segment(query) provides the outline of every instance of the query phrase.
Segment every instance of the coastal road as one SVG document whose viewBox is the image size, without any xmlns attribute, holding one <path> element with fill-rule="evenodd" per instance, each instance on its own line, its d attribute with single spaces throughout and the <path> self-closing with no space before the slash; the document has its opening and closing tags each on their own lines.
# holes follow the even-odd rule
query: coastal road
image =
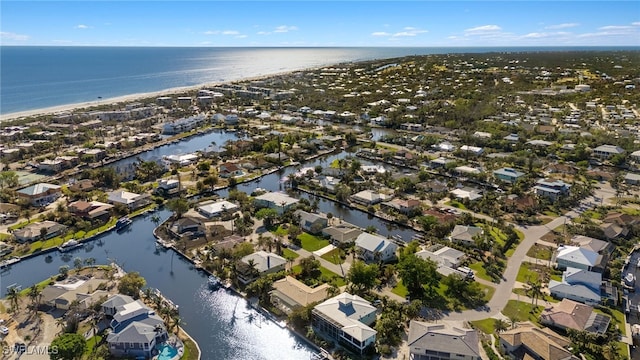
<svg viewBox="0 0 640 360">
<path fill-rule="evenodd" d="M 491 299 L 484 308 L 455 312 L 445 313 L 442 319 L 449 320 L 461 320 L 472 321 L 501 316 L 500 313 L 505 307 L 512 294 L 512 290 L 515 284 L 518 271 L 522 263 L 527 258 L 526 254 L 531 247 L 543 236 L 552 230 L 563 224 L 571 222 L 571 219 L 579 215 L 580 210 L 578 206 L 563 215 L 544 225 L 523 227 L 521 226 L 514 226 L 524 234 L 524 238 L 508 261 L 507 266 L 504 272 L 503 279 L 499 284 L 495 284 L 496 291 Z M 607 183 L 600 188 L 595 189 L 595 197 L 590 197 L 582 201 L 581 204 L 591 204 L 600 203 L 605 204 L 616 195 Z"/>
</svg>

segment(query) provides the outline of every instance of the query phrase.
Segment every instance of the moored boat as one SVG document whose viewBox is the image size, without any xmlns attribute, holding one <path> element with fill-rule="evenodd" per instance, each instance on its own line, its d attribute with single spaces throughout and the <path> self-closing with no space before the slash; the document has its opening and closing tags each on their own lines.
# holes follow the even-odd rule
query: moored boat
<svg viewBox="0 0 640 360">
<path fill-rule="evenodd" d="M 130 225 L 131 225 L 132 222 L 133 221 L 126 216 L 125 217 L 121 217 L 116 223 L 115 228 L 116 226 L 116 230 L 120 230 L 125 228 Z"/>
<path fill-rule="evenodd" d="M 79 247 L 83 245 L 77 241 L 78 240 L 72 239 L 68 241 L 59 246 L 58 245 L 58 250 L 62 252 L 66 252 Z"/>
</svg>

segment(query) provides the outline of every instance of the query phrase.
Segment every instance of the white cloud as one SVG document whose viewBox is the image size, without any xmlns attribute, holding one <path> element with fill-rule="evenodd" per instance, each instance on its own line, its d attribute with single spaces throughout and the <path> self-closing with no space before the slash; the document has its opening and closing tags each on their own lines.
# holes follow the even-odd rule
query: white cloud
<svg viewBox="0 0 640 360">
<path fill-rule="evenodd" d="M 562 29 L 575 27 L 580 25 L 577 23 L 561 23 L 563 24 L 550 25 L 545 27 L 545 29 Z"/>
<path fill-rule="evenodd" d="M 245 38 L 249 36 L 242 34 L 240 34 L 235 37 L 237 38 Z"/>
<path fill-rule="evenodd" d="M 14 41 L 26 41 L 30 39 L 29 35 L 12 33 L 13 32 L 0 32 L 0 39 Z"/>
<path fill-rule="evenodd" d="M 412 27 L 405 27 L 403 31 L 393 34 L 393 37 L 410 37 L 415 36 L 419 34 L 429 32 L 426 30 L 422 30 Z"/>
<path fill-rule="evenodd" d="M 385 32 L 374 32 L 370 35 L 373 36 L 389 36 L 392 34 Z"/>
<path fill-rule="evenodd" d="M 222 31 L 222 34 L 225 35 L 240 35 L 240 33 L 238 31 L 234 30 L 226 30 Z"/>
<path fill-rule="evenodd" d="M 480 26 L 464 30 L 466 34 L 467 33 L 477 33 L 492 32 L 501 31 L 502 29 L 500 26 L 496 25 L 482 25 L 484 26 Z"/>
<path fill-rule="evenodd" d="M 218 35 L 235 36 L 237 37 L 242 35 L 239 31 L 235 30 L 209 30 L 202 33 L 205 35 Z"/>
<path fill-rule="evenodd" d="M 597 29 L 603 31 L 607 31 L 614 30 L 612 31 L 621 30 L 629 30 L 633 28 L 632 26 L 627 26 L 621 25 L 623 26 L 614 25 L 610 25 L 608 26 L 604 26 Z"/>
<path fill-rule="evenodd" d="M 276 27 L 273 32 L 278 33 L 286 33 L 290 31 L 295 31 L 299 29 L 295 26 L 292 26 L 282 25 L 277 27 Z"/>
<path fill-rule="evenodd" d="M 217 31 L 210 30 L 206 31 L 202 34 L 209 35 L 215 35 L 220 34 L 220 31 Z"/>
<path fill-rule="evenodd" d="M 256 33 L 259 35 L 268 35 L 272 33 L 270 32 L 264 31 L 260 31 Z"/>
<path fill-rule="evenodd" d="M 630 25 L 636 26 L 640 26 L 640 22 L 634 22 Z"/>
<path fill-rule="evenodd" d="M 78 29 L 89 29 L 90 27 L 90 26 L 83 24 L 78 24 L 80 25 L 76 25 L 75 28 Z"/>
<path fill-rule="evenodd" d="M 546 33 L 539 33 L 533 32 L 535 33 L 530 33 L 523 36 L 523 38 L 542 38 L 547 37 L 550 35 Z"/>
</svg>

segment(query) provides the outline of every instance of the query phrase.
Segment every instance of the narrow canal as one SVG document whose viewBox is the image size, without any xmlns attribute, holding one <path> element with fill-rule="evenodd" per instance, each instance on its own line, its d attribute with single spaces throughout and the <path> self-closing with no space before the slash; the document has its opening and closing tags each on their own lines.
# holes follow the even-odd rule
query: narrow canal
<svg viewBox="0 0 640 360">
<path fill-rule="evenodd" d="M 73 268 L 74 258 L 94 258 L 97 264 L 117 263 L 127 271 L 137 271 L 145 278 L 149 287 L 157 288 L 180 307 L 180 313 L 185 322 L 184 328 L 198 343 L 202 351 L 202 359 L 309 359 L 314 350 L 301 339 L 286 329 L 271 321 L 250 307 L 245 299 L 224 291 L 211 292 L 206 285 L 206 275 L 171 250 L 158 250 L 152 232 L 155 225 L 149 216 L 135 218 L 128 231 L 123 233 L 109 232 L 87 243 L 84 247 L 65 254 L 54 252 L 21 261 L 0 273 L 0 292 L 2 296 L 6 295 L 6 287 L 15 284 L 25 288 L 50 276 L 58 273 L 60 266 L 67 265 Z M 383 236 L 398 235 L 408 242 L 416 232 L 395 226 L 360 211 L 350 209 L 317 197 L 320 211 L 328 213 L 361 227 L 375 226 Z M 141 158 L 148 160 L 172 154 L 183 154 L 205 148 L 213 142 L 219 146 L 228 140 L 237 138 L 234 133 L 213 132 L 168 145 L 140 154 Z M 250 193 L 259 187 L 272 191 L 285 190 L 281 178 L 298 171 L 293 166 L 254 181 L 238 185 L 238 190 Z M 309 161 L 301 166 L 314 167 L 318 164 L 326 168 L 333 160 L 356 154 L 343 151 Z M 111 166 L 123 166 L 135 162 L 135 157 L 118 161 Z M 170 212 L 163 210 L 157 213 L 163 221 L 170 216 Z M 229 191 L 220 189 L 219 195 L 226 196 Z M 314 197 L 300 192 L 299 197 L 313 198 Z M 380 136 L 386 132 L 378 131 L 375 136 Z"/>
</svg>

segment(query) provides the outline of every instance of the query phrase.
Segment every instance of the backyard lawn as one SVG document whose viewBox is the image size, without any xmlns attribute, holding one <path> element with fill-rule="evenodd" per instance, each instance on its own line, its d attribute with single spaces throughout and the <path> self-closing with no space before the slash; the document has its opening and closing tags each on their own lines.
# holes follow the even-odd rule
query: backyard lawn
<svg viewBox="0 0 640 360">
<path fill-rule="evenodd" d="M 533 307 L 530 303 L 514 300 L 509 300 L 507 304 L 502 313 L 510 319 L 514 319 L 517 321 L 526 321 L 528 320 L 539 325 L 539 314 L 543 311 L 544 307 L 542 306 Z M 534 309 L 536 310 L 532 313 L 530 312 Z"/>
<path fill-rule="evenodd" d="M 528 251 L 526 255 L 530 257 L 531 257 L 543 260 L 550 260 L 552 256 L 553 249 L 551 247 L 538 244 L 534 244 Z"/>
<path fill-rule="evenodd" d="M 484 267 L 483 266 L 483 262 L 480 261 L 469 265 L 469 268 L 473 270 L 475 274 L 475 276 L 481 279 L 489 281 L 493 281 L 493 280 L 487 273 Z"/>
<path fill-rule="evenodd" d="M 299 234 L 298 238 L 301 242 L 302 248 L 310 252 L 316 251 L 328 245 L 329 245 L 329 240 L 316 236 L 312 235 L 308 233 L 304 233 L 300 235 Z"/>
<path fill-rule="evenodd" d="M 494 318 L 489 318 L 487 319 L 479 320 L 475 321 L 471 321 L 471 324 L 475 327 L 480 330 L 486 334 L 491 334 L 495 332 L 495 326 L 496 319 Z"/>
<path fill-rule="evenodd" d="M 283 257 L 287 259 L 295 259 L 300 256 L 299 255 L 299 254 L 287 248 L 283 248 Z"/>
<path fill-rule="evenodd" d="M 551 270 L 545 266 L 532 264 L 527 262 L 523 262 L 520 267 L 517 276 L 516 280 L 519 282 L 524 283 L 536 281 L 542 281 L 544 277 L 543 274 Z"/>
<path fill-rule="evenodd" d="M 338 265 L 344 263 L 342 256 L 344 256 L 344 252 L 341 248 L 336 248 L 322 255 L 321 258 L 322 258 L 334 264 Z"/>
<path fill-rule="evenodd" d="M 408 295 L 408 291 L 406 287 L 403 285 L 402 281 L 398 281 L 397 285 L 391 290 L 391 292 L 404 298 Z"/>
<path fill-rule="evenodd" d="M 331 280 L 335 280 L 335 285 L 339 287 L 346 285 L 345 279 L 339 274 L 337 274 L 324 267 L 320 266 L 321 277 L 323 282 L 331 282 Z M 302 269 L 300 265 L 295 265 L 292 269 L 293 273 L 298 274 L 300 273 Z"/>
</svg>

